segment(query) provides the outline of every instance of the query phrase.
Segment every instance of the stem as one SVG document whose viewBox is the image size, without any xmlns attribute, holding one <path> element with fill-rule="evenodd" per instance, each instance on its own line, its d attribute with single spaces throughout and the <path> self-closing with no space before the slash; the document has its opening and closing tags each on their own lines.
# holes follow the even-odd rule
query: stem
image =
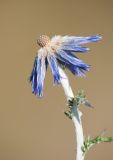
<svg viewBox="0 0 113 160">
<path fill-rule="evenodd" d="M 72 119 L 74 126 L 76 135 L 77 147 L 77 151 L 76 160 L 83 160 L 84 158 L 83 153 L 81 148 L 82 148 L 84 140 L 83 134 L 83 130 L 82 126 L 81 117 L 82 114 L 79 110 L 77 106 L 74 106 L 72 110 Z M 67 98 L 68 101 L 69 99 L 74 97 L 74 96 L 71 86 L 70 86 L 68 78 L 62 68 L 59 67 L 59 72 L 62 78 L 61 79 L 61 83 L 64 90 L 65 94 Z"/>
</svg>

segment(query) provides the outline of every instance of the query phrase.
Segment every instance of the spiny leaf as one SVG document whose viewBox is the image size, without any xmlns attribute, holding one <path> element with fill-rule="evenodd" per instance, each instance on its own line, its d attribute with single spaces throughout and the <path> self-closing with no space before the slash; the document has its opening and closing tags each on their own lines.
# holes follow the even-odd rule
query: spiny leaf
<svg viewBox="0 0 113 160">
<path fill-rule="evenodd" d="M 98 144 L 102 142 L 112 142 L 113 141 L 113 137 L 108 137 L 98 136 L 96 137 L 91 139 L 89 136 L 86 140 L 85 142 L 84 140 L 84 143 L 81 149 L 82 149 L 83 153 L 85 154 L 93 145 Z"/>
</svg>

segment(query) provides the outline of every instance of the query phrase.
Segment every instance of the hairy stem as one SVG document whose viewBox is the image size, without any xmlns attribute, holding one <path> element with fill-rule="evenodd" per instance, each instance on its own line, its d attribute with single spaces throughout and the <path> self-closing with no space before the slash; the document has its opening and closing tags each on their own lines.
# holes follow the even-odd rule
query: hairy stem
<svg viewBox="0 0 113 160">
<path fill-rule="evenodd" d="M 83 160 L 84 158 L 82 150 L 83 143 L 84 141 L 83 130 L 82 126 L 81 117 L 82 114 L 79 110 L 77 106 L 74 106 L 72 110 L 72 119 L 74 126 L 76 135 L 77 149 L 76 160 Z M 74 96 L 71 86 L 70 86 L 68 78 L 62 68 L 59 67 L 59 71 L 62 78 L 61 79 L 61 83 L 64 90 L 65 94 L 67 98 L 68 101 L 69 99 L 74 97 Z"/>
</svg>

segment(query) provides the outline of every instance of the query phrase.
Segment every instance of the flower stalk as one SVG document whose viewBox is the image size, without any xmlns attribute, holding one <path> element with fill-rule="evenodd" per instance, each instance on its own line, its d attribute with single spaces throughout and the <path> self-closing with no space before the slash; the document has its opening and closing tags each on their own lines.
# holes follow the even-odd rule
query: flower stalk
<svg viewBox="0 0 113 160">
<path fill-rule="evenodd" d="M 77 145 L 77 149 L 76 160 L 83 160 L 84 158 L 84 157 L 83 153 L 82 148 L 84 141 L 83 130 L 82 126 L 81 117 L 82 114 L 77 106 L 77 104 L 76 106 L 73 102 L 73 105 L 71 109 L 71 117 L 74 125 L 76 136 Z M 61 79 L 61 84 L 64 90 L 66 97 L 68 101 L 72 98 L 74 98 L 74 95 L 70 85 L 69 82 L 68 78 L 62 68 L 59 67 L 59 72 L 62 78 Z"/>
</svg>

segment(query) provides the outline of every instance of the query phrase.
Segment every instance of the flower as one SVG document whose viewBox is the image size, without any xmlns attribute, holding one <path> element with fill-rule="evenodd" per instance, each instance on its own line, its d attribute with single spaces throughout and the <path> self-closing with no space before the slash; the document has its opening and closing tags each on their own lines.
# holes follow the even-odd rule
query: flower
<svg viewBox="0 0 113 160">
<path fill-rule="evenodd" d="M 43 87 L 45 76 L 45 74 L 49 63 L 49 65 L 54 78 L 54 82 L 55 84 L 59 84 L 61 80 L 61 76 L 59 72 L 58 65 L 68 68 L 74 75 L 81 76 L 81 77 L 85 75 L 84 72 L 85 71 L 89 71 L 89 65 L 84 63 L 83 61 L 75 56 L 74 53 L 79 52 L 83 53 L 89 51 L 89 48 L 80 45 L 91 42 L 96 42 L 100 40 L 101 40 L 101 36 L 98 35 L 94 36 L 83 37 L 69 36 L 59 36 L 61 35 L 55 36 L 51 39 L 48 36 L 44 35 L 43 35 L 39 37 L 37 41 L 38 45 L 41 47 L 37 52 L 38 53 L 35 59 L 32 72 L 30 77 L 30 81 L 32 86 L 32 93 L 39 96 L 40 98 L 43 94 Z"/>
</svg>

